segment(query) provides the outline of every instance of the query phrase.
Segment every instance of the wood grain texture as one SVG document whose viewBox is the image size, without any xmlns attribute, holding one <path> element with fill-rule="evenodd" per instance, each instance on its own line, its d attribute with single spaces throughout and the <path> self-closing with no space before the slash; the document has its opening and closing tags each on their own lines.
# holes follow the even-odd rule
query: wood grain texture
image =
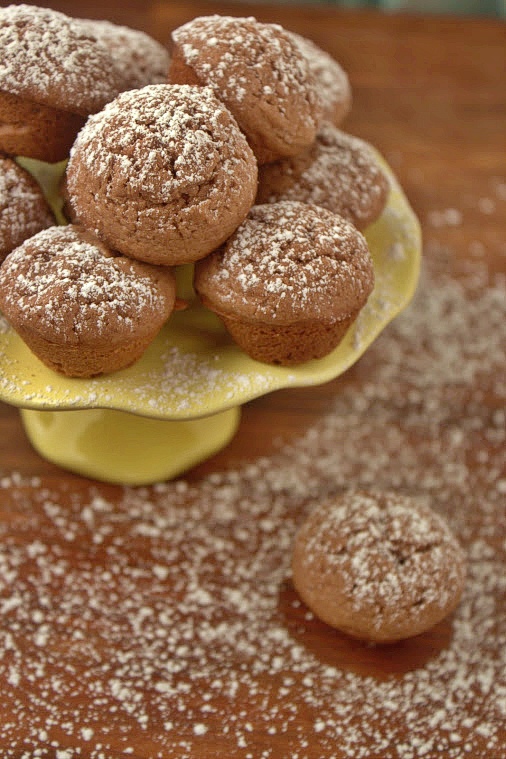
<svg viewBox="0 0 506 759">
<path fill-rule="evenodd" d="M 0 735 L 8 735 L 1 756 L 104 759 L 167 757 L 265 757 L 309 759 L 451 757 L 505 759 L 506 729 L 496 719 L 499 694 L 506 684 L 498 669 L 506 640 L 504 585 L 493 585 L 486 653 L 496 680 L 484 697 L 486 676 L 476 656 L 465 668 L 477 699 L 457 698 L 461 731 L 451 742 L 441 722 L 426 732 L 436 737 L 426 751 L 411 738 L 415 717 L 406 718 L 407 703 L 386 724 L 355 702 L 358 749 L 316 731 L 320 682 L 313 672 L 314 704 L 300 697 L 307 689 L 283 691 L 280 673 L 258 671 L 258 692 L 241 682 L 249 658 L 230 648 L 226 669 L 239 684 L 240 699 L 220 693 L 209 702 L 214 709 L 203 713 L 197 687 L 185 692 L 185 715 L 178 714 L 174 701 L 170 720 L 147 685 L 146 654 L 132 632 L 129 650 L 127 619 L 101 619 L 107 604 L 86 611 L 86 578 L 111 570 L 113 553 L 131 573 L 133 599 L 144 595 L 146 608 L 158 608 L 160 584 L 151 586 L 143 573 L 165 544 L 187 565 L 181 541 L 182 525 L 154 546 L 147 535 L 131 531 L 144 500 L 152 518 L 162 520 L 164 505 L 176 514 L 205 514 L 205 503 L 213 501 L 213 485 L 232 487 L 227 471 L 243 482 L 248 465 L 253 467 L 252 493 L 263 470 L 272 474 L 279 451 L 281 472 L 287 470 L 286 451 L 314 427 L 322 430 L 340 399 L 367 391 L 381 360 L 381 345 L 340 378 L 319 387 L 276 392 L 245 405 L 238 434 L 227 448 L 186 474 L 179 490 L 141 489 L 131 496 L 133 512 L 123 488 L 91 482 L 42 460 L 27 443 L 16 409 L 0 403 L 0 538 L 6 553 L 33 558 L 19 563 L 19 572 L 0 578 L 0 604 L 13 597 L 28 609 L 24 626 L 22 612 L 5 604 L 1 619 L 0 708 Z M 350 76 L 355 101 L 344 128 L 374 144 L 391 164 L 422 224 L 430 283 L 459 281 L 476 302 L 505 273 L 506 134 L 506 26 L 493 20 L 347 11 L 323 7 L 202 2 L 80 1 L 79 16 L 110 20 L 142 29 L 166 44 L 173 28 L 197 15 L 212 13 L 253 14 L 261 21 L 277 22 L 312 39 L 340 61 Z M 446 388 L 438 387 L 443 370 L 434 371 L 439 411 L 447 401 L 445 422 L 437 422 L 414 390 L 413 380 L 401 371 L 369 408 L 365 423 L 375 436 L 362 443 L 373 457 L 382 449 L 381 429 L 372 424 L 373 417 L 388 419 L 390 439 L 399 427 L 412 454 L 410 474 L 402 473 L 402 453 L 399 449 L 401 489 L 429 495 L 456 525 L 465 545 L 488 543 L 497 569 L 505 559 L 506 523 L 498 492 L 504 494 L 504 367 L 498 360 L 484 378 L 475 372 L 471 380 Z M 450 651 L 454 634 L 453 619 L 446 620 L 430 632 L 392 648 L 371 648 L 342 636 L 310 616 L 297 599 L 288 575 L 279 584 L 275 620 L 316 662 L 371 681 L 371 685 L 421 672 Z M 49 547 L 78 586 L 82 604 L 65 611 L 65 624 L 46 645 L 43 676 L 17 687 L 5 635 L 14 635 L 16 648 L 34 662 L 34 620 L 62 602 L 65 578 L 57 575 L 44 583 L 44 598 L 33 584 L 42 574 L 34 569 L 38 541 Z M 135 656 L 139 655 L 138 696 L 146 707 L 148 729 L 131 716 L 139 713 L 139 702 L 120 719 L 107 693 L 102 716 L 91 683 L 104 683 L 108 660 L 129 662 L 129 687 L 135 690 Z M 96 518 L 105 538 L 103 544 L 94 543 L 93 530 L 81 530 L 78 513 L 101 498 L 115 518 L 117 544 L 108 540 L 102 516 Z M 470 441 L 450 463 L 464 469 L 477 499 L 468 516 L 455 516 L 461 502 L 470 505 L 454 470 L 445 464 L 445 445 L 454 452 L 459 434 Z M 199 623 L 214 618 L 209 609 L 200 616 L 183 604 L 176 616 L 181 629 L 195 631 L 186 642 L 197 647 L 203 643 L 197 632 Z M 272 490 L 291 503 L 294 524 L 302 517 L 310 491 L 288 493 L 290 484 Z M 82 632 L 96 663 L 95 680 L 90 680 L 91 655 L 77 656 L 64 627 Z M 326 497 L 335 487 L 317 468 L 311 498 Z M 410 710 L 427 727 L 434 704 L 413 702 Z M 206 578 L 219 587 L 224 569 L 210 558 Z M 78 11 L 74 1 L 41 3 L 72 15 Z M 55 685 L 59 677 L 61 694 L 55 691 L 53 714 L 43 683 Z M 239 722 L 249 725 L 245 748 L 232 730 Z M 429 485 L 424 477 L 440 456 L 437 484 Z M 351 465 L 349 487 L 364 484 L 365 477 Z M 124 613 L 126 588 L 113 581 L 112 591 L 124 594 L 117 607 Z M 178 582 L 164 590 L 177 606 Z M 212 687 L 205 668 L 199 688 L 202 693 Z M 377 476 L 379 487 L 396 485 L 393 478 Z M 78 541 L 71 544 L 62 533 L 75 528 Z M 79 724 L 89 705 L 92 728 Z M 118 636 L 107 641 L 100 631 L 108 626 Z M 484 575 L 474 563 L 473 589 Z M 253 564 L 256 551 L 248 543 L 244 553 Z M 245 529 L 256 535 L 251 519 L 243 515 Z M 493 726 L 491 743 L 480 723 Z M 216 533 L 227 539 L 226 527 L 216 525 Z M 384 730 L 385 746 L 379 750 L 378 735 Z M 199 535 L 197 517 L 187 517 Z M 198 730 L 205 713 L 205 735 Z M 164 732 L 163 721 L 177 726 Z M 415 417 L 417 401 L 424 412 Z M 349 444 L 360 439 L 355 431 Z"/>
</svg>

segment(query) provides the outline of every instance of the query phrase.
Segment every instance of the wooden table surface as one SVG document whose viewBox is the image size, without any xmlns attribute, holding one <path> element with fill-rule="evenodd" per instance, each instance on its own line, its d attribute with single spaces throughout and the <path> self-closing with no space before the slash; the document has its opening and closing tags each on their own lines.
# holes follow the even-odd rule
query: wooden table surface
<svg viewBox="0 0 506 759">
<path fill-rule="evenodd" d="M 321 387 L 277 392 L 246 405 L 237 437 L 222 451 L 175 482 L 144 488 L 123 488 L 87 480 L 43 461 L 27 443 L 16 408 L 0 405 L 0 750 L 2 758 L 230 757 L 331 758 L 506 758 L 505 400 L 506 36 L 504 23 L 480 19 L 401 15 L 290 6 L 103 0 L 80 0 L 78 15 L 108 19 L 143 29 L 166 44 L 171 29 L 197 15 L 215 12 L 257 16 L 308 36 L 339 60 L 350 76 L 355 102 L 344 128 L 374 143 L 394 169 L 423 225 L 424 269 L 416 298 L 346 375 Z M 315 619 L 298 599 L 289 579 L 290 549 L 294 531 L 313 504 L 344 489 L 365 487 L 406 492 L 429 503 L 447 518 L 468 554 L 468 577 L 463 599 L 456 613 L 425 634 L 397 645 L 374 647 L 355 642 Z M 43 3 L 72 15 L 76 2 Z"/>
</svg>

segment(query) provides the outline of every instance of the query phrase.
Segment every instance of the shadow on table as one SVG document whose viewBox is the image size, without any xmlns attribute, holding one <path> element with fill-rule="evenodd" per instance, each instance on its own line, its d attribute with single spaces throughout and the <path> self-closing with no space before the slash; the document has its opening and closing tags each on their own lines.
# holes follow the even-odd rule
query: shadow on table
<svg viewBox="0 0 506 759">
<path fill-rule="evenodd" d="M 314 616 L 300 599 L 291 582 L 286 581 L 280 589 L 278 610 L 283 621 L 293 639 L 311 653 L 321 664 L 360 675 L 385 679 L 424 667 L 428 661 L 436 657 L 449 646 L 452 636 L 452 627 L 451 616 L 438 624 L 427 632 L 409 639 L 390 644 L 372 644 L 358 640 L 339 632 Z"/>
</svg>

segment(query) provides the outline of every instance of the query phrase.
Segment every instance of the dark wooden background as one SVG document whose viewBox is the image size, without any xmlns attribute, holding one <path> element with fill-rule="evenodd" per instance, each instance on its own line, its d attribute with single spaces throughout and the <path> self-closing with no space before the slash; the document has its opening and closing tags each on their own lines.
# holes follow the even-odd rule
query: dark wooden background
<svg viewBox="0 0 506 759">
<path fill-rule="evenodd" d="M 505 268 L 506 96 L 506 37 L 504 24 L 494 20 L 377 13 L 286 5 L 102 0 L 82 0 L 78 3 L 56 1 L 43 4 L 73 15 L 108 19 L 144 30 L 167 44 L 171 29 L 195 16 L 209 13 L 254 14 L 259 20 L 277 22 L 308 37 L 335 56 L 350 74 L 355 102 L 344 128 L 372 142 L 384 155 L 396 173 L 422 223 L 426 261 L 456 280 L 463 279 L 478 255 L 487 272 L 482 281 L 483 289 Z M 29 518 L 30 508 L 40 512 L 40 492 L 48 491 L 62 513 L 99 496 L 124 514 L 125 494 L 122 488 L 96 483 L 64 471 L 41 459 L 27 443 L 16 409 L 0 403 L 0 540 L 20 550 L 38 541 L 40 522 Z M 189 506 L 206 495 L 214 473 L 243 469 L 249 463 L 274 455 L 280 445 L 296 441 L 309 426 L 324 419 L 341 393 L 362 385 L 371 366 L 360 362 L 343 377 L 317 388 L 279 391 L 244 406 L 241 426 L 230 446 L 185 475 Z M 0 742 L 0 755 L 7 757 L 55 756 L 66 748 L 75 752 L 67 756 L 100 757 L 98 715 L 94 710 L 94 742 L 87 742 L 76 728 L 70 738 L 47 710 L 48 697 L 36 700 L 14 687 L 0 661 Z M 451 639 L 451 620 L 414 643 L 400 647 L 397 652 L 374 654 L 368 648 L 335 636 L 323 625 L 311 626 L 306 641 L 318 653 L 336 647 L 331 658 L 365 675 L 380 676 L 391 669 L 394 656 L 398 674 L 417 667 Z M 102 721 L 110 727 L 102 736 L 104 757 L 248 756 L 248 751 L 232 750 L 220 717 L 210 715 L 207 739 L 191 743 L 191 728 L 187 747 L 178 749 L 180 734 L 174 734 L 174 744 L 155 745 L 144 730 L 128 727 L 128 742 L 134 753 L 123 754 L 125 727 L 105 710 Z M 307 746 L 297 748 L 278 733 L 270 745 L 256 707 L 251 713 L 252 733 L 261 735 L 250 757 L 353 757 L 337 742 L 332 748 L 313 739 L 308 721 Z M 499 740 L 489 745 L 484 737 L 456 738 L 452 749 L 406 754 L 412 756 L 499 759 L 505 756 L 506 729 L 494 727 Z M 460 405 L 456 399 L 452 422 L 458 427 L 472 397 L 488 406 L 497 426 L 505 404 L 499 392 L 479 395 L 477 386 L 469 386 Z M 491 623 L 498 631 L 495 644 L 498 661 L 504 647 L 504 595 L 491 612 Z M 474 725 L 491 720 L 491 697 L 468 709 Z M 0 622 L 0 631 L 16 633 L 19 650 L 29 645 L 30 628 L 11 627 L 8 616 Z M 506 539 L 506 518 L 491 526 L 492 544 L 499 548 Z M 391 396 L 386 388 L 383 403 L 401 420 L 397 385 Z M 432 434 L 433 421 L 428 414 L 413 432 L 422 441 Z M 91 547 L 91 535 L 83 535 L 72 571 L 80 572 L 83 551 Z M 503 187 L 492 208 L 482 201 L 491 196 L 492 181 Z M 445 223 L 444 209 L 460 209 L 459 223 Z M 128 544 L 132 557 L 143 554 L 143 537 Z M 489 512 L 477 507 L 469 520 L 480 525 Z M 363 756 L 398 757 L 392 746 Z M 16 592 L 5 575 L 0 600 Z M 479 485 L 481 475 L 471 455 L 466 463 Z M 78 719 L 87 711 L 85 697 L 75 706 Z M 46 603 L 59 603 L 58 582 Z M 53 655 L 45 676 L 58 670 L 58 663 Z M 19 589 L 29 587 L 29 575 L 18 577 Z M 230 660 L 230 671 L 241 671 L 241 660 Z M 32 725 L 42 724 L 41 737 L 35 741 Z M 468 669 L 476 684 L 479 661 Z M 66 660 L 65 637 L 61 637 L 59 655 Z M 69 670 L 63 666 L 61 673 L 63 689 Z M 301 706 L 299 729 L 307 716 Z M 4 665 L 10 654 L 3 641 Z M 467 753 L 464 740 L 471 741 L 473 750 Z M 495 387 L 505 386 L 498 372 Z M 424 705 L 412 704 L 422 717 Z M 496 435 L 496 451 L 505 438 Z M 79 680 L 79 660 L 72 662 Z M 357 726 L 361 727 L 360 709 L 357 705 Z M 496 687 L 505 689 L 504 675 Z M 404 739 L 410 744 L 408 727 Z"/>
</svg>

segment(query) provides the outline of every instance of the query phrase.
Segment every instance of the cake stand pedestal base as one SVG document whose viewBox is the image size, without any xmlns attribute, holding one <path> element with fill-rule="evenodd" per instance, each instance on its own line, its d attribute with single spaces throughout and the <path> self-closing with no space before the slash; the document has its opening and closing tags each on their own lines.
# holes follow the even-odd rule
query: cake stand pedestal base
<svg viewBox="0 0 506 759">
<path fill-rule="evenodd" d="M 116 484 L 133 485 L 147 485 L 173 478 L 213 455 L 228 444 L 237 430 L 240 418 L 240 406 L 207 417 L 180 421 L 169 421 L 149 418 L 122 411 L 94 409 L 53 411 L 26 409 L 20 409 L 22 421 L 27 435 L 33 447 L 41 456 L 63 468 L 94 479 Z"/>
</svg>

